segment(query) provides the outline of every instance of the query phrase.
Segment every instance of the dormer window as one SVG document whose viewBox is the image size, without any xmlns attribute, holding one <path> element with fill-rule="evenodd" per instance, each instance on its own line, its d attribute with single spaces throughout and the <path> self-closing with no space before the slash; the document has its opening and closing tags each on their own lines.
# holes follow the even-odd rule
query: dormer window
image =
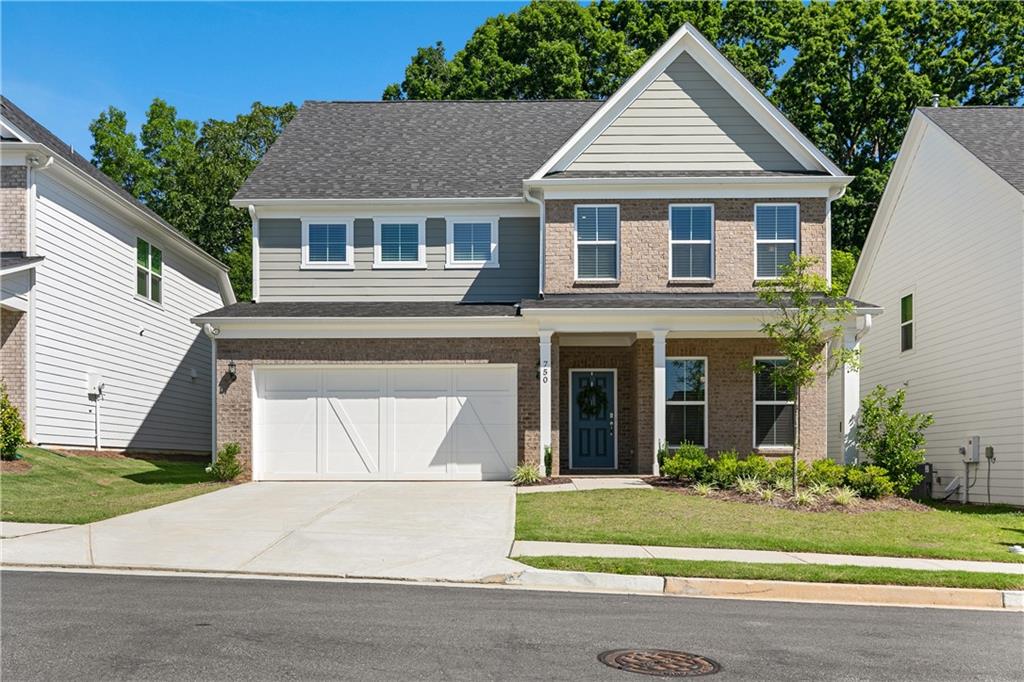
<svg viewBox="0 0 1024 682">
<path fill-rule="evenodd" d="M 352 269 L 353 264 L 352 226 L 354 221 L 349 217 L 311 217 L 302 219 L 302 268 L 307 269 Z"/>
</svg>

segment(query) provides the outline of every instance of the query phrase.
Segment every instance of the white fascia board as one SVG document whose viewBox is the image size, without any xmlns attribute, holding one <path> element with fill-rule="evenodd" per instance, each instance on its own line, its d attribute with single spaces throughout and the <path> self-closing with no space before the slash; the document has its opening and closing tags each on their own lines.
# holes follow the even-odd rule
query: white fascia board
<svg viewBox="0 0 1024 682">
<path fill-rule="evenodd" d="M 727 177 L 621 178 L 550 178 L 526 181 L 526 187 L 537 187 L 543 191 L 545 199 L 636 199 L 659 198 L 671 199 L 720 198 L 827 198 L 840 192 L 853 178 L 848 176 L 822 176 L 814 178 L 760 177 Z"/>
<path fill-rule="evenodd" d="M 866 238 L 847 291 L 849 297 L 856 298 L 860 295 L 864 285 L 882 242 L 899 198 L 927 129 L 932 123 L 922 114 L 915 111 L 907 130 Z"/>
<path fill-rule="evenodd" d="M 217 339 L 286 338 L 416 338 L 508 337 L 535 337 L 538 333 L 537 324 L 520 317 L 483 317 L 381 318 L 234 318 L 198 317 L 190 321 L 200 327 L 208 323 L 218 330 Z"/>
<path fill-rule="evenodd" d="M 554 170 L 564 170 L 677 58 L 684 52 L 689 54 L 759 123 L 792 155 L 807 169 L 822 170 L 836 177 L 843 176 L 843 172 L 815 146 L 773 105 L 691 24 L 685 23 L 601 107 L 529 179 L 541 179 Z"/>
<path fill-rule="evenodd" d="M 4 267 L 0 266 L 0 277 L 4 277 L 28 270 L 31 270 L 36 268 L 40 261 L 34 261 L 32 262 L 13 267 Z"/>
<path fill-rule="evenodd" d="M 5 129 L 9 131 L 22 142 L 32 142 L 31 138 L 15 125 L 6 117 L 0 115 L 0 123 Z"/>
<path fill-rule="evenodd" d="M 271 203 L 253 202 L 246 204 L 255 206 L 260 218 L 292 218 L 300 216 L 335 215 L 342 214 L 361 219 L 382 215 L 396 216 L 441 217 L 484 214 L 505 217 L 539 217 L 539 208 L 534 204 L 528 203 L 521 196 L 514 198 L 488 199 L 454 199 L 376 200 L 341 200 L 334 202 L 319 200 L 312 202 L 297 202 L 292 200 Z"/>
<path fill-rule="evenodd" d="M 35 153 L 54 158 L 53 164 L 43 171 L 52 174 L 101 204 L 154 234 L 169 237 L 178 252 L 206 271 L 215 273 L 218 279 L 222 301 L 227 305 L 237 302 L 228 275 L 228 267 L 196 245 L 181 233 L 157 220 L 143 210 L 138 204 L 115 193 L 71 163 L 58 153 L 39 143 L 4 143 L 9 149 L 27 154 Z M 37 167 L 36 172 L 44 169 Z"/>
</svg>

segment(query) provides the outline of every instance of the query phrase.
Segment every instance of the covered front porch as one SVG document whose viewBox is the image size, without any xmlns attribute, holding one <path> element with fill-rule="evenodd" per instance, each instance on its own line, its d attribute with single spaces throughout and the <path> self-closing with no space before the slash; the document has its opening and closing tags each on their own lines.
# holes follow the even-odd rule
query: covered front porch
<svg viewBox="0 0 1024 682">
<path fill-rule="evenodd" d="M 770 378 L 772 364 L 782 362 L 774 342 L 760 335 L 760 326 L 771 310 L 756 306 L 752 297 L 630 296 L 628 300 L 595 295 L 556 296 L 523 306 L 522 316 L 538 321 L 540 348 L 540 458 L 550 446 L 552 475 L 649 475 L 658 473 L 657 452 L 663 447 L 674 448 L 685 442 L 705 447 L 711 454 L 733 450 L 744 456 L 753 452 L 768 456 L 791 455 L 795 432 L 793 398 L 776 388 Z M 803 391 L 800 431 L 801 456 L 808 459 L 825 456 L 828 424 L 826 377 L 823 369 L 814 385 Z M 832 416 L 851 424 L 857 408 L 857 371 L 848 368 L 833 377 L 848 388 L 842 414 Z M 855 346 L 857 325 L 864 325 L 861 313 L 851 320 L 847 342 Z"/>
</svg>

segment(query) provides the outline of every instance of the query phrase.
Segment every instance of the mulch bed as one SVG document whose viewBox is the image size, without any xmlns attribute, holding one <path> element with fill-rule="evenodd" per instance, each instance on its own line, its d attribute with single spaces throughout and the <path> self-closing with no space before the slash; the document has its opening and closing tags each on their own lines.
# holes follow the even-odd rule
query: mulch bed
<svg viewBox="0 0 1024 682">
<path fill-rule="evenodd" d="M 8 461 L 0 460 L 0 473 L 9 474 L 22 474 L 28 471 L 32 468 L 31 464 L 23 459 L 22 459 Z"/>
<path fill-rule="evenodd" d="M 800 506 L 794 503 L 787 492 L 777 492 L 775 499 L 767 502 L 756 495 L 746 495 L 734 490 L 714 490 L 703 497 L 711 499 L 760 505 L 803 512 L 840 512 L 854 514 L 881 511 L 907 511 L 930 512 L 932 508 L 909 499 L 893 496 L 876 500 L 858 499 L 852 504 L 844 507 L 833 503 L 829 498 L 819 498 L 815 503 L 805 506 Z M 699 497 L 689 483 L 672 479 L 657 477 L 649 477 L 644 480 L 654 487 L 662 488 L 681 494 Z"/>
<path fill-rule="evenodd" d="M 572 479 L 568 477 L 545 477 L 534 483 L 520 485 L 519 487 L 532 487 L 553 485 L 572 483 Z"/>
<path fill-rule="evenodd" d="M 59 454 L 72 457 L 91 457 L 111 459 L 123 459 L 127 458 L 150 461 L 154 460 L 167 461 L 192 462 L 200 463 L 209 462 L 210 458 L 208 454 L 166 452 L 166 453 L 141 452 L 117 450 L 68 449 L 51 447 L 46 449 Z"/>
</svg>

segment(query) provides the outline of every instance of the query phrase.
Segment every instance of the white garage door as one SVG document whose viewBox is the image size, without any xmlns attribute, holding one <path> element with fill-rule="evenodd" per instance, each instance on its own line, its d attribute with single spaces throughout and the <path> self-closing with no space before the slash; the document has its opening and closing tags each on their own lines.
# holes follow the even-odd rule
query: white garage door
<svg viewBox="0 0 1024 682">
<path fill-rule="evenodd" d="M 256 370 L 256 396 L 254 402 L 254 471 L 256 479 L 269 480 L 379 479 L 384 480 L 462 479 L 509 479 L 516 462 L 516 366 L 480 366 L 446 366 L 311 368 L 263 368 Z"/>
</svg>

